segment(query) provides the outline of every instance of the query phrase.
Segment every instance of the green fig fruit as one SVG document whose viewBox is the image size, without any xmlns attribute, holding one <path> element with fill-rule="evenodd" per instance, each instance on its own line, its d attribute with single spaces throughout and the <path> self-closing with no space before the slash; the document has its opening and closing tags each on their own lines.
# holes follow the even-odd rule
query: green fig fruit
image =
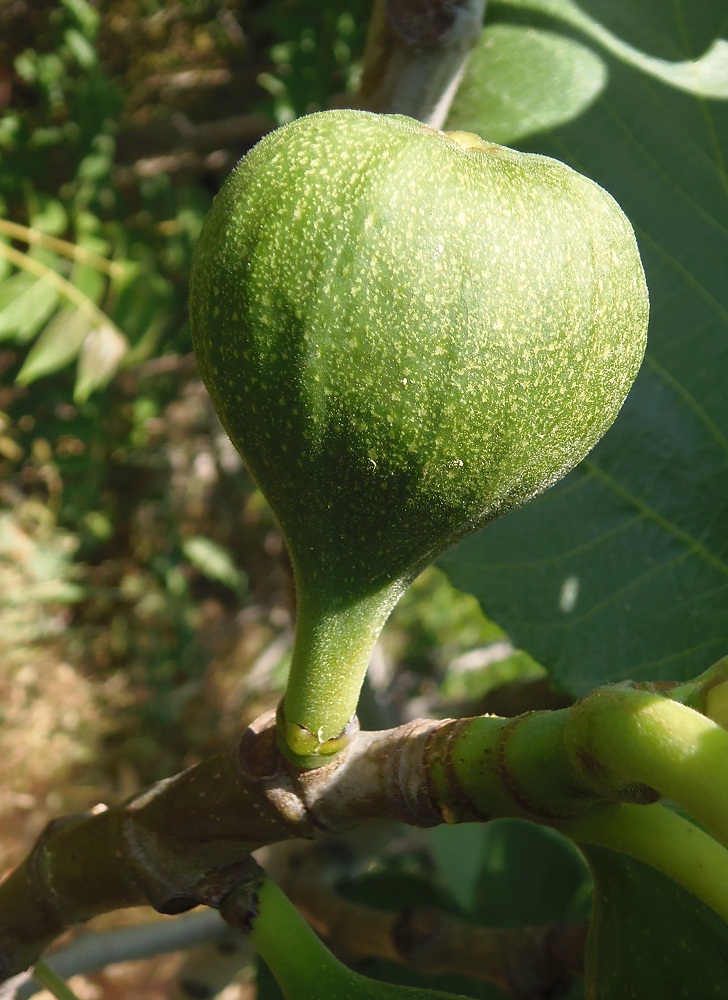
<svg viewBox="0 0 728 1000">
<path fill-rule="evenodd" d="M 632 228 L 616 202 L 600 186 L 553 159 L 514 151 L 463 132 L 443 133 L 405 117 L 346 110 L 312 114 L 267 135 L 232 172 L 207 215 L 194 260 L 191 284 L 191 322 L 199 367 L 223 424 L 269 501 L 289 544 L 298 595 L 297 632 L 290 678 L 280 712 L 284 746 L 307 767 L 337 749 L 354 710 L 373 645 L 392 607 L 415 575 L 450 544 L 549 487 L 579 462 L 613 422 L 638 371 L 645 347 L 649 297 Z"/>
</svg>

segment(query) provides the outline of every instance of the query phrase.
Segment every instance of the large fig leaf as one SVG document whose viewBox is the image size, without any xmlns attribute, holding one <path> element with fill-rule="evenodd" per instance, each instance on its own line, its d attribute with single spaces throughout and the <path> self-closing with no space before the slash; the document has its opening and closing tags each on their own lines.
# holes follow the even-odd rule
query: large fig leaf
<svg viewBox="0 0 728 1000">
<path fill-rule="evenodd" d="M 482 100 L 478 101 L 478 79 L 467 76 L 448 125 L 488 134 L 490 121 L 502 140 L 561 158 L 600 183 L 616 197 L 635 226 L 646 269 L 652 310 L 646 362 L 618 420 L 587 460 L 556 488 L 459 545 L 441 560 L 456 585 L 473 592 L 510 637 L 542 662 L 562 686 L 576 693 L 622 678 L 681 679 L 696 674 L 728 650 L 728 172 L 728 47 L 728 9 L 723 0 L 705 0 L 699 5 L 558 0 L 493 0 L 482 49 L 471 65 L 482 81 Z M 549 84 L 538 68 L 514 58 L 508 71 L 508 46 L 517 54 L 512 38 L 529 29 L 562 34 L 591 49 L 607 72 L 602 91 L 580 85 L 567 122 L 561 92 L 552 93 L 553 114 L 548 122 Z M 547 129 L 525 141 L 515 123 L 509 135 L 501 109 L 509 103 L 522 103 L 522 121 Z M 539 79 L 540 103 L 520 77 Z M 502 91 L 498 103 L 487 98 L 497 82 Z"/>
<path fill-rule="evenodd" d="M 587 950 L 586 995 L 589 1000 L 694 1000 L 699 998 L 728 999 L 728 927 L 705 905 L 662 874 L 622 855 L 602 848 L 589 847 L 584 849 L 595 880 L 593 920 Z"/>
</svg>

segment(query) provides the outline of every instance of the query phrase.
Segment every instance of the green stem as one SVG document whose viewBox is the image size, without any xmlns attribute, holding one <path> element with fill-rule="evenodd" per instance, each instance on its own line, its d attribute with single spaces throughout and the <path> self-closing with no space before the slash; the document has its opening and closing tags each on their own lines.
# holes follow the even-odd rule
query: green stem
<svg viewBox="0 0 728 1000">
<path fill-rule="evenodd" d="M 251 942 L 273 973 L 286 1000 L 321 1000 L 326 997 L 335 1000 L 453 1000 L 465 1000 L 436 991 L 397 986 L 368 979 L 350 969 L 334 957 L 300 914 L 294 905 L 274 883 L 265 878 L 258 893 L 258 913 L 252 924 Z"/>
<path fill-rule="evenodd" d="M 728 656 L 718 661 L 695 679 L 683 683 L 669 690 L 667 696 L 672 700 L 683 704 L 707 716 L 725 727 L 725 722 L 728 718 L 726 711 L 726 697 L 725 693 L 728 688 Z"/>
<path fill-rule="evenodd" d="M 330 991 L 340 976 L 336 961 L 283 892 L 271 880 L 265 880 L 258 893 L 259 911 L 252 927 L 251 942 L 273 973 L 285 996 L 294 996 L 303 1000 L 309 996 L 335 996 L 335 992 Z"/>
<path fill-rule="evenodd" d="M 354 720 L 360 691 L 375 643 L 392 609 L 406 587 L 398 580 L 379 591 L 342 606 L 333 598 L 312 596 L 317 588 L 307 586 L 298 578 L 297 585 L 298 605 L 296 635 L 289 678 L 279 716 L 279 733 L 282 750 L 301 767 L 316 767 L 326 763 L 347 741 L 349 728 Z"/>
<path fill-rule="evenodd" d="M 728 797 L 725 793 L 725 783 L 728 776 L 728 731 L 698 712 L 659 694 L 627 688 L 600 688 L 571 709 L 564 730 L 564 740 L 576 774 L 598 793 L 613 799 L 621 798 L 633 783 L 646 785 L 680 805 L 724 844 L 728 845 Z"/>
<path fill-rule="evenodd" d="M 59 1000 L 80 1000 L 77 996 L 70 988 L 64 980 L 59 976 L 43 961 L 38 961 L 33 968 L 33 977 L 37 983 Z"/>
<path fill-rule="evenodd" d="M 576 842 L 610 848 L 642 862 L 662 872 L 702 901 L 728 924 L 728 850 L 691 822 L 661 804 L 648 806 L 624 805 L 597 805 L 580 816 L 555 825 L 556 829 Z"/>
</svg>

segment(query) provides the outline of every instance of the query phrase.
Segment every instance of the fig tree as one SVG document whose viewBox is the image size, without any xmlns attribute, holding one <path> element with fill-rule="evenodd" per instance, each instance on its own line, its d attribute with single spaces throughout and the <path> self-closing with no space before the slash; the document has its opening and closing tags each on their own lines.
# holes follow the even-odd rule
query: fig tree
<svg viewBox="0 0 728 1000">
<path fill-rule="evenodd" d="M 269 502 L 288 541 L 299 605 L 291 675 L 281 709 L 281 732 L 286 750 L 308 767 L 336 750 L 349 724 L 374 643 L 388 614 L 410 581 L 447 546 L 549 487 L 579 462 L 613 422 L 634 379 L 645 349 L 649 299 L 632 227 L 615 201 L 595 183 L 554 159 L 517 152 L 464 132 L 442 133 L 408 118 L 350 111 L 310 114 L 268 135 L 249 152 L 227 179 L 207 216 L 195 255 L 191 284 L 191 321 L 199 367 L 222 422 Z"/>
</svg>

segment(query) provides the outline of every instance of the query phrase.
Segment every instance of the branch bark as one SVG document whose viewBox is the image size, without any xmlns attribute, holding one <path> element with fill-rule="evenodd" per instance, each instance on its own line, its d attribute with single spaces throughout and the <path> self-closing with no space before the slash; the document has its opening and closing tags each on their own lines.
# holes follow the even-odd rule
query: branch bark
<svg viewBox="0 0 728 1000">
<path fill-rule="evenodd" d="M 480 34 L 487 0 L 375 0 L 364 56 L 364 66 L 357 105 L 373 112 L 406 114 L 436 128 L 442 127 L 471 51 Z"/>
<path fill-rule="evenodd" d="M 598 689 L 569 709 L 529 713 L 512 719 L 489 716 L 457 720 L 418 720 L 389 731 L 359 733 L 338 757 L 314 771 L 301 771 L 281 757 L 276 745 L 274 713 L 261 717 L 246 731 L 238 745 L 156 785 L 128 802 L 50 823 L 27 858 L 0 886 L 0 970 L 4 979 L 30 965 L 53 939 L 71 926 L 105 911 L 146 903 L 162 913 L 180 913 L 200 904 L 219 908 L 222 899 L 251 874 L 250 852 L 266 844 L 339 834 L 375 819 L 426 828 L 442 823 L 485 821 L 492 817 L 520 817 L 551 826 L 576 840 L 612 847 L 658 868 L 728 919 L 728 851 L 700 829 L 656 803 L 662 793 L 701 815 L 706 797 L 710 813 L 723 817 L 725 797 L 708 781 L 697 782 L 704 794 L 696 797 L 689 783 L 686 801 L 670 763 L 680 751 L 687 767 L 698 749 L 711 769 L 724 773 L 728 752 L 725 732 L 699 712 L 657 693 L 621 685 L 618 689 Z M 693 683 L 689 699 L 699 702 L 726 674 L 728 662 Z M 633 752 L 626 760 L 621 746 L 627 725 Z M 647 710 L 650 725 L 641 738 L 638 723 Z M 677 849 L 662 850 L 663 840 Z"/>
<path fill-rule="evenodd" d="M 342 831 L 374 816 L 427 827 L 442 820 L 426 788 L 419 787 L 427 738 L 440 723 L 415 723 L 389 732 L 364 734 L 344 756 L 312 773 L 300 772 L 281 758 L 275 745 L 274 716 L 269 713 L 246 731 L 240 744 L 160 783 L 125 803 L 108 809 L 103 807 L 49 824 L 26 859 L 0 886 L 0 980 L 15 974 L 34 962 L 50 942 L 71 926 L 113 909 L 145 904 L 170 915 L 203 904 L 217 908 L 223 896 L 248 875 L 250 852 L 266 844 Z"/>
<path fill-rule="evenodd" d="M 109 910 L 145 903 L 168 915 L 183 912 L 201 903 L 217 909 L 222 898 L 249 875 L 250 853 L 261 846 L 287 840 L 340 833 L 373 818 L 426 827 L 441 823 L 444 818 L 467 820 L 487 818 L 468 793 L 453 788 L 449 761 L 458 734 L 469 721 L 417 721 L 389 731 L 360 733 L 347 750 L 328 765 L 303 773 L 281 757 L 275 743 L 275 718 L 271 712 L 249 727 L 238 745 L 156 785 L 125 803 L 53 822 L 46 828 L 28 857 L 0 886 L 0 971 L 4 979 L 32 964 L 50 942 L 69 927 Z M 486 798 L 498 815 L 519 815 L 522 810 L 495 771 Z M 478 735 L 494 743 L 507 720 L 490 718 Z"/>
</svg>

